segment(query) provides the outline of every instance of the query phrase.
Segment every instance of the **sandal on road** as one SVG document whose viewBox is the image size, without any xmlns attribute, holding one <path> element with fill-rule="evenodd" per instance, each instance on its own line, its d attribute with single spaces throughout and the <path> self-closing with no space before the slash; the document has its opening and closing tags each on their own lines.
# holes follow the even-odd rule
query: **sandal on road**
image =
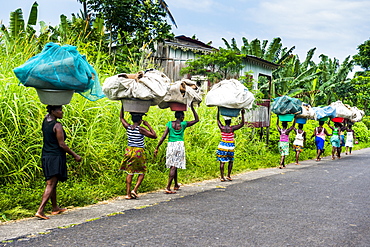
<svg viewBox="0 0 370 247">
<path fill-rule="evenodd" d="M 176 192 L 174 191 L 169 190 L 165 190 L 165 194 L 176 194 Z"/>
<path fill-rule="evenodd" d="M 139 197 L 137 193 L 133 190 L 131 192 L 131 197 L 134 197 L 132 198 L 137 199 Z"/>
</svg>

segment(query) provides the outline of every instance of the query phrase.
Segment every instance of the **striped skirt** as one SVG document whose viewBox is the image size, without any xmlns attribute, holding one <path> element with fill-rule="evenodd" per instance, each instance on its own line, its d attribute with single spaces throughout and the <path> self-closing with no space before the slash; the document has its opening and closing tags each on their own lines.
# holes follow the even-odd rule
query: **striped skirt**
<svg viewBox="0 0 370 247">
<path fill-rule="evenodd" d="M 234 156 L 235 142 L 233 141 L 227 141 L 221 140 L 218 146 L 218 148 L 216 152 L 217 160 L 221 162 L 227 162 L 232 161 L 234 160 Z"/>
</svg>

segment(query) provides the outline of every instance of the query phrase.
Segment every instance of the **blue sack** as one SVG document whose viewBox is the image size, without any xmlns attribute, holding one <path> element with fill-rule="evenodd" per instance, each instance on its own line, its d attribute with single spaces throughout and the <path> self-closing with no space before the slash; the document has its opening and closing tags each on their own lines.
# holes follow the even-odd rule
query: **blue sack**
<svg viewBox="0 0 370 247">
<path fill-rule="evenodd" d="M 336 109 L 330 106 L 327 106 L 323 107 L 314 107 L 312 108 L 316 115 L 316 119 L 321 119 L 325 117 L 329 117 L 332 118 L 336 117 Z"/>
<path fill-rule="evenodd" d="M 60 46 L 57 44 L 51 42 L 46 44 L 42 52 L 29 59 L 22 65 L 13 70 L 15 74 L 22 84 L 29 87 L 33 87 L 41 89 L 49 89 L 74 90 L 86 98 L 93 101 L 105 97 L 100 85 L 97 72 L 95 70 L 87 61 L 85 56 L 79 54 L 75 46 L 68 45 Z"/>
<path fill-rule="evenodd" d="M 271 111 L 274 112 L 274 113 L 279 115 L 290 114 L 298 114 L 302 113 L 302 102 L 298 99 L 287 96 L 283 96 L 275 98 L 273 104 L 272 102 Z"/>
</svg>

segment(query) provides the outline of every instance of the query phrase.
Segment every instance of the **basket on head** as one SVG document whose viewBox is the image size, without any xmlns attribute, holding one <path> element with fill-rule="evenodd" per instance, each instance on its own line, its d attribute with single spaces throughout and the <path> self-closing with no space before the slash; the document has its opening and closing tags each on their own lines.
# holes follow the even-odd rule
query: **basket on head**
<svg viewBox="0 0 370 247">
<path fill-rule="evenodd" d="M 36 88 L 36 90 L 40 100 L 43 104 L 50 105 L 64 105 L 69 104 L 73 96 L 74 92 L 74 90 L 67 90 L 47 89 L 40 89 Z"/>
<path fill-rule="evenodd" d="M 220 114 L 224 116 L 233 117 L 237 117 L 239 114 L 241 109 L 235 108 L 229 108 L 223 107 L 219 107 Z"/>
<path fill-rule="evenodd" d="M 174 102 L 169 102 L 170 109 L 173 111 L 186 111 L 187 109 L 187 105 L 185 104 Z"/>
<path fill-rule="evenodd" d="M 131 98 L 124 98 L 126 99 L 121 99 L 123 105 L 124 111 L 131 112 L 140 113 L 144 113 L 148 112 L 151 105 L 152 101 L 148 100 L 143 100 Z"/>
</svg>

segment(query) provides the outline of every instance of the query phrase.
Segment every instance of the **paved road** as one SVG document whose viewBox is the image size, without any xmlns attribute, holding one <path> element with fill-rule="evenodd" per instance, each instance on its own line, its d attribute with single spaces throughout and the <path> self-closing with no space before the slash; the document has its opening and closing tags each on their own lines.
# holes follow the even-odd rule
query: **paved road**
<svg viewBox="0 0 370 247">
<path fill-rule="evenodd" d="M 231 182 L 221 182 L 213 180 L 182 187 L 179 193 L 173 196 L 164 195 L 163 191 L 144 195 L 138 200 L 117 200 L 85 209 L 73 210 L 63 215 L 54 216 L 48 221 L 33 219 L 7 224 L 0 225 L 0 240 L 18 238 L 12 242 L 2 241 L 2 246 L 214 246 L 370 246 L 370 207 L 369 198 L 370 178 L 369 149 L 356 151 L 350 156 L 345 156 L 340 160 L 331 160 L 327 157 L 322 162 L 306 161 L 300 166 L 290 164 L 286 169 L 280 170 L 275 168 L 256 171 L 239 175 Z M 86 222 L 85 219 L 92 219 L 91 211 L 102 216 L 108 214 L 108 209 L 123 213 Z M 61 230 L 52 224 L 71 226 Z M 18 229 L 18 236 L 13 235 L 9 234 Z M 70 222 L 73 218 L 77 223 L 73 227 Z M 22 237 L 20 229 L 25 231 Z M 65 223 L 63 219 L 70 219 Z M 48 234 L 39 234 L 46 231 Z M 32 232 L 38 234 L 28 235 Z"/>
</svg>

